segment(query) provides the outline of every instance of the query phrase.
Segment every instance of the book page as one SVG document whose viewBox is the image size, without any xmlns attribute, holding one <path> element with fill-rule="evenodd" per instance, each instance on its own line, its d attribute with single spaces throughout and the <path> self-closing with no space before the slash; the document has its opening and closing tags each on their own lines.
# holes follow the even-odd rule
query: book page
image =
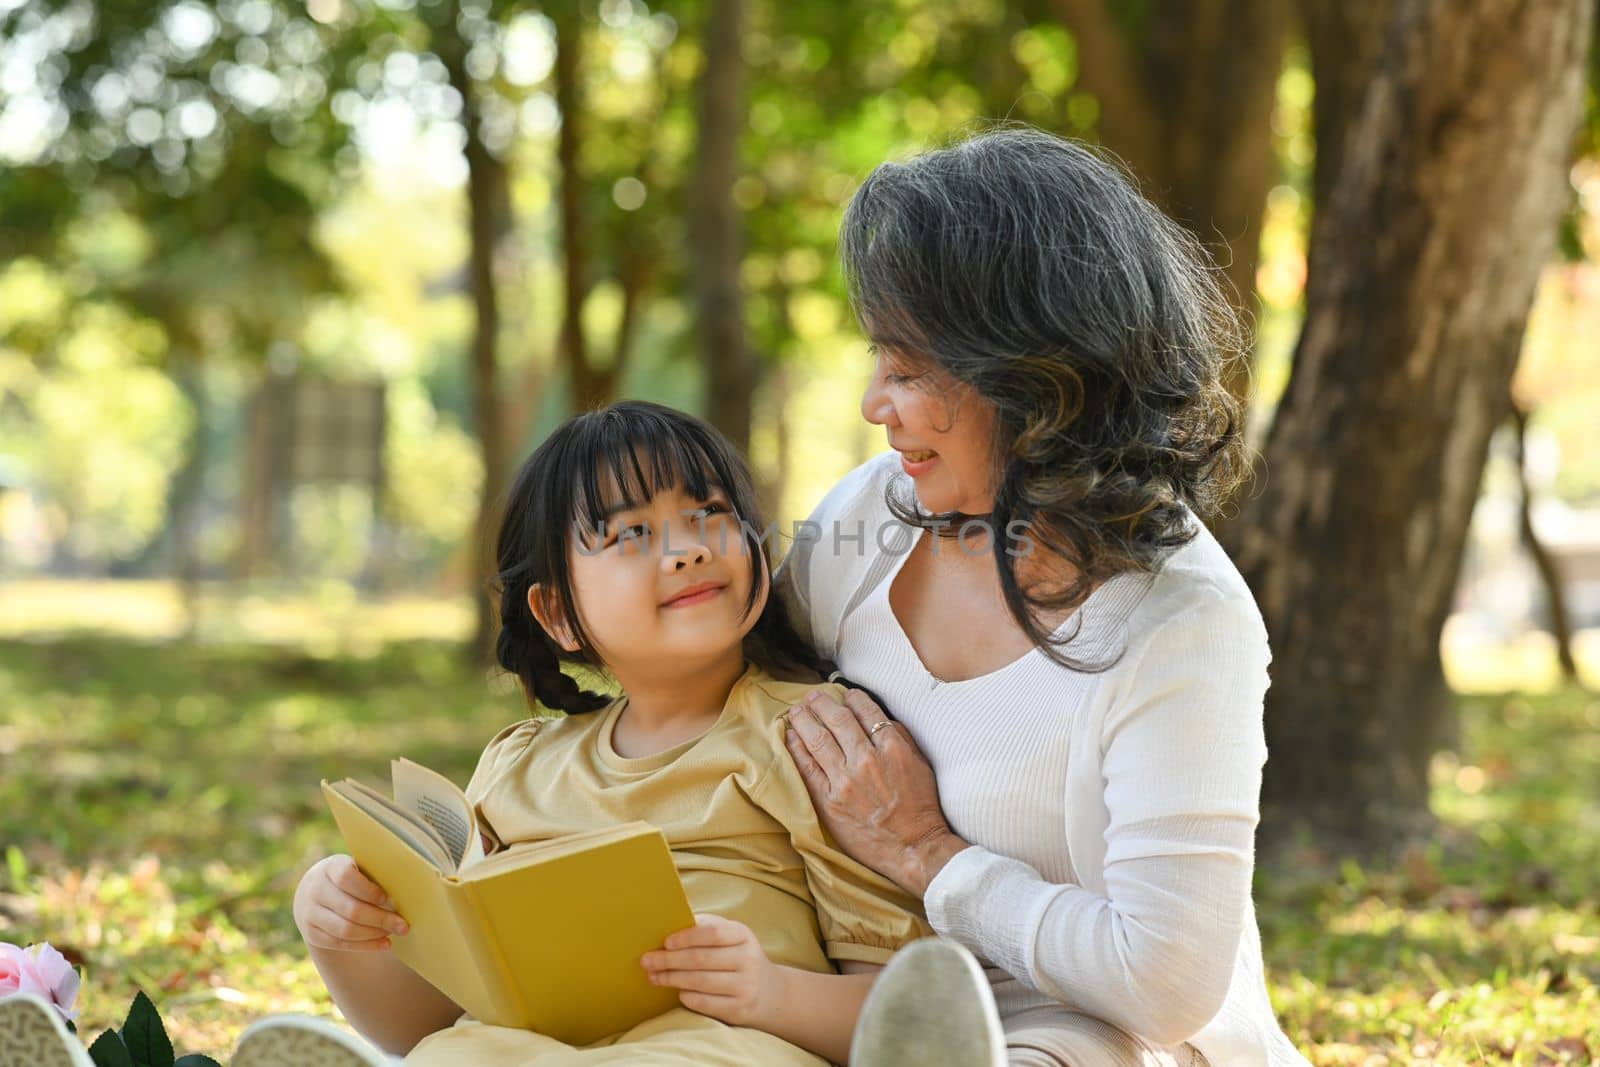
<svg viewBox="0 0 1600 1067">
<path fill-rule="evenodd" d="M 451 858 L 430 827 L 396 806 L 391 800 L 369 786 L 352 779 L 346 779 L 329 786 L 370 816 L 434 866 L 447 873 L 452 872 Z"/>
<path fill-rule="evenodd" d="M 454 863 L 449 869 L 453 873 L 483 857 L 483 847 L 474 812 L 464 793 L 448 779 L 421 765 L 402 758 L 392 761 L 392 777 L 395 803 L 403 810 L 412 813 L 429 827 L 448 850 Z"/>
</svg>

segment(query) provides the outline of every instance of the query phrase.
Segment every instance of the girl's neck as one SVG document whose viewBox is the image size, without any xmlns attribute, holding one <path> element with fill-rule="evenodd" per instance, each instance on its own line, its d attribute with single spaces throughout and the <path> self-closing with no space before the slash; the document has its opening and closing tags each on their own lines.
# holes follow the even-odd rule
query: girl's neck
<svg viewBox="0 0 1600 1067">
<path fill-rule="evenodd" d="M 650 739 L 673 739 L 660 747 L 668 747 L 704 732 L 717 720 L 734 685 L 746 669 L 742 647 L 735 646 L 727 655 L 709 663 L 702 661 L 677 665 L 668 670 L 654 669 L 630 672 L 611 670 L 626 696 L 626 702 L 616 727 L 633 740 L 631 747 L 650 744 Z"/>
</svg>

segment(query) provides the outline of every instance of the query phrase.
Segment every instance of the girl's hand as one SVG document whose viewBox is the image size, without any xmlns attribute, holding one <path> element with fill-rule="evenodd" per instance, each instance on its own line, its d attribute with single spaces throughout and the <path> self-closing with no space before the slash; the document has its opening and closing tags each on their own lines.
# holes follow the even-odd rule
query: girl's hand
<svg viewBox="0 0 1600 1067">
<path fill-rule="evenodd" d="M 367 878 L 349 855 L 334 855 L 321 860 L 307 871 L 296 891 L 293 910 L 294 919 L 304 941 L 310 947 L 347 951 L 381 951 L 391 947 L 390 936 L 407 933 L 408 925 L 393 909 L 392 903 L 381 886 Z"/>
<path fill-rule="evenodd" d="M 941 809 L 933 770 L 908 732 L 861 690 L 849 689 L 842 704 L 823 691 L 814 691 L 789 712 L 786 742 L 823 824 L 845 852 L 921 899 L 940 868 L 969 845 L 951 830 Z"/>
<path fill-rule="evenodd" d="M 736 1026 L 758 1027 L 770 1016 L 774 1005 L 781 999 L 781 975 L 747 925 L 715 915 L 698 914 L 695 927 L 672 933 L 665 941 L 662 949 L 647 953 L 640 959 L 652 983 L 680 989 L 680 1001 L 685 1008 Z"/>
</svg>

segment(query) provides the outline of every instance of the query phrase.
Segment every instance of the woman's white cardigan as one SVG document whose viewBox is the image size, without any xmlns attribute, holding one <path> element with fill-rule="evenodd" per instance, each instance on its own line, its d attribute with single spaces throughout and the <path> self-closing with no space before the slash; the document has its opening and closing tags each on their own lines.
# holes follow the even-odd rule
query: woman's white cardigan
<svg viewBox="0 0 1600 1067">
<path fill-rule="evenodd" d="M 893 518 L 883 500 L 891 477 L 909 500 L 909 486 L 892 451 L 874 458 L 842 479 L 800 528 L 776 580 L 798 629 L 848 676 L 878 693 L 927 753 L 939 778 L 941 803 L 955 831 L 974 843 L 940 871 L 925 895 L 928 916 L 936 931 L 965 945 L 987 963 L 1003 1015 L 1052 1000 L 1104 1019 L 1160 1045 L 1190 1042 L 1216 1067 L 1306 1063 L 1279 1029 L 1267 996 L 1251 886 L 1261 773 L 1266 758 L 1262 714 L 1269 656 L 1265 627 L 1247 585 L 1207 530 L 1169 556 L 1155 575 L 1124 575 L 1105 583 L 1061 633 L 1078 628 L 1068 656 L 1115 665 L 1097 674 L 1068 670 L 1035 653 L 1002 670 L 967 681 L 941 682 L 925 671 L 888 608 L 885 589 L 915 533 Z"/>
</svg>

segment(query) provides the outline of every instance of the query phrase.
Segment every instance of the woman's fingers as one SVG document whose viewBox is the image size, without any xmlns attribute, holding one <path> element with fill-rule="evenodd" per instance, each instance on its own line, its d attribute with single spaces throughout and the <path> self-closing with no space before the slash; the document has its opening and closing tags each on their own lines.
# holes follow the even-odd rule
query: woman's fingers
<svg viewBox="0 0 1600 1067">
<path fill-rule="evenodd" d="M 791 721 L 785 731 L 785 743 L 810 792 L 814 794 L 826 790 L 828 782 L 826 772 L 810 753 L 793 723 L 791 714 Z"/>
<path fill-rule="evenodd" d="M 802 704 L 790 710 L 789 719 L 801 742 L 822 770 L 825 778 L 831 781 L 843 773 L 846 761 L 845 754 L 833 733 L 819 716 L 808 705 Z"/>
<path fill-rule="evenodd" d="M 847 764 L 854 765 L 871 756 L 871 748 L 863 727 L 852 710 L 826 693 L 817 692 L 808 697 L 805 706 L 811 710 L 832 735 L 844 756 Z"/>
<path fill-rule="evenodd" d="M 886 728 L 873 734 L 872 728 L 885 721 L 893 723 L 893 719 L 885 712 L 863 691 L 855 689 L 847 689 L 843 699 L 844 705 L 854 716 L 857 722 L 869 741 L 875 743 L 882 741 L 884 733 L 897 733 L 891 728 Z"/>
</svg>

